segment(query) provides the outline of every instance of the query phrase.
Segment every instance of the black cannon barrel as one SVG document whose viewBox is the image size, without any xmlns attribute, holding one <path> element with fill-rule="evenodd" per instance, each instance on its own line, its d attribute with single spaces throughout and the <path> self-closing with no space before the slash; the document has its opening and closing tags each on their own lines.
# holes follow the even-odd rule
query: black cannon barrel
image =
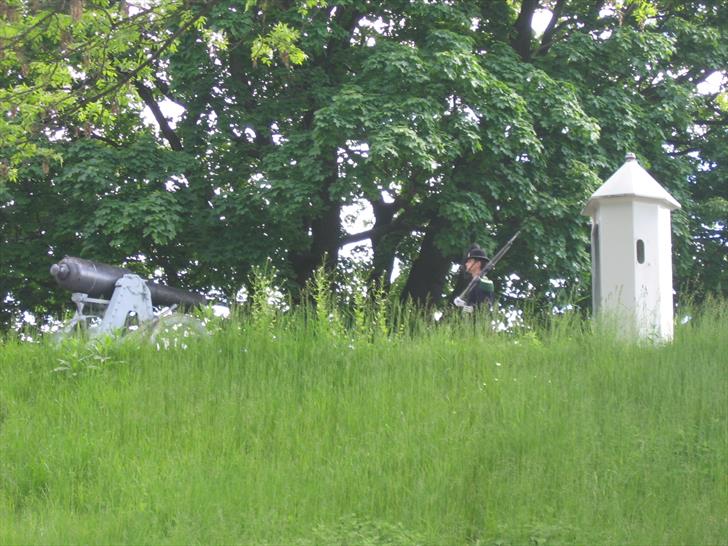
<svg viewBox="0 0 728 546">
<path fill-rule="evenodd" d="M 131 270 L 75 257 L 66 256 L 59 263 L 51 265 L 50 272 L 55 279 L 59 286 L 70 291 L 85 293 L 94 298 L 110 298 L 113 293 L 117 281 L 125 274 L 134 274 Z M 191 307 L 206 304 L 206 298 L 202 295 L 157 283 L 146 281 L 151 294 L 153 305 L 160 306 L 182 305 Z"/>
</svg>

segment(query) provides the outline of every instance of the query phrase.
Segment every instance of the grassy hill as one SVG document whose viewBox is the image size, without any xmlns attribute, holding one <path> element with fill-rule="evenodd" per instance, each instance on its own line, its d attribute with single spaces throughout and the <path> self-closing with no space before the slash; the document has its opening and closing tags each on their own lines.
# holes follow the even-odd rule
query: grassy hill
<svg viewBox="0 0 728 546">
<path fill-rule="evenodd" d="M 432 325 L 413 319 L 386 334 L 383 313 L 353 317 L 354 329 L 344 328 L 336 314 L 284 315 L 265 309 L 212 324 L 210 337 L 145 346 L 132 338 L 123 343 L 22 343 L 7 338 L 0 347 L 0 544 L 289 544 L 293 545 L 462 544 L 728 544 L 728 305 L 712 305 L 677 328 L 675 343 L 659 347 L 626 345 L 574 318 L 562 318 L 539 328 L 510 333 L 492 333 L 486 321 Z"/>
</svg>

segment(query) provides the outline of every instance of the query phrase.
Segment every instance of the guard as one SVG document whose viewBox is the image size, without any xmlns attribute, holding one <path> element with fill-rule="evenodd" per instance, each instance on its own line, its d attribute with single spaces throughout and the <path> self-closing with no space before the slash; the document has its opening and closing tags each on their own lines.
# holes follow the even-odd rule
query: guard
<svg viewBox="0 0 728 546">
<path fill-rule="evenodd" d="M 466 275 L 469 275 L 471 279 L 467 289 L 459 296 L 455 298 L 453 302 L 455 306 L 461 308 L 464 313 L 471 313 L 485 302 L 491 309 L 494 301 L 494 283 L 485 275 L 491 268 L 486 268 L 490 260 L 479 246 L 474 244 L 471 247 L 468 253 L 464 264 Z"/>
</svg>

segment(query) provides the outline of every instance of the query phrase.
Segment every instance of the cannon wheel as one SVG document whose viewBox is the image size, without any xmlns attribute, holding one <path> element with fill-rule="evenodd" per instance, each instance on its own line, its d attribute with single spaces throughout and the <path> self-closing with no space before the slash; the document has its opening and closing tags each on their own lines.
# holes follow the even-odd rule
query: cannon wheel
<svg viewBox="0 0 728 546">
<path fill-rule="evenodd" d="M 177 348 L 186 348 L 187 343 L 194 338 L 208 335 L 204 322 L 196 317 L 180 313 L 172 313 L 159 316 L 152 320 L 141 325 L 135 330 L 128 333 L 126 337 L 135 337 L 146 340 L 160 349 Z"/>
</svg>

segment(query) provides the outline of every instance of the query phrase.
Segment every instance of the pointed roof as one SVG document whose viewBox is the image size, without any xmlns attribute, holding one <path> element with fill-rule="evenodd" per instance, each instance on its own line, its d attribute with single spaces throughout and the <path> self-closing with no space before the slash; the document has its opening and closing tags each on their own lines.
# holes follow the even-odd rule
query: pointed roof
<svg viewBox="0 0 728 546">
<path fill-rule="evenodd" d="M 591 196 L 581 214 L 588 216 L 592 214 L 600 200 L 609 198 L 631 196 L 660 202 L 671 211 L 682 207 L 638 162 L 634 154 L 628 153 L 624 164 Z"/>
</svg>

